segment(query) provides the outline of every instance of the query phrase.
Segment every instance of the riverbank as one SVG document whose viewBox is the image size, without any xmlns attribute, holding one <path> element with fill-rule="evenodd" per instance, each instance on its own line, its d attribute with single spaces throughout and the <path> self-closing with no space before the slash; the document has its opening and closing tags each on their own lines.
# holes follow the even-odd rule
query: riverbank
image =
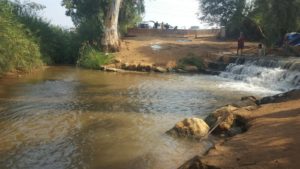
<svg viewBox="0 0 300 169">
<path fill-rule="evenodd" d="M 128 37 L 123 39 L 121 45 L 121 51 L 115 54 L 115 61 L 111 64 L 104 66 L 107 69 L 112 71 L 119 69 L 134 71 L 143 71 L 147 72 L 151 71 L 160 72 L 172 72 L 177 70 L 180 62 L 187 58 L 193 58 L 193 61 L 199 62 L 203 62 L 203 69 L 208 68 L 210 63 L 214 63 L 218 62 L 223 63 L 228 63 L 231 58 L 236 54 L 236 41 L 220 41 L 213 37 L 199 38 L 195 39 L 194 37 L 179 38 L 171 37 L 142 37 Z M 256 50 L 257 43 L 247 42 L 244 50 L 245 54 L 253 54 Z M 186 69 L 182 68 L 179 72 L 197 72 L 202 71 L 198 65 L 198 71 L 196 65 L 192 63 L 186 65 Z"/>
<path fill-rule="evenodd" d="M 238 113 L 240 115 L 248 121 L 247 125 L 248 129 L 245 133 L 237 135 L 233 137 L 224 139 L 221 141 L 203 157 L 196 157 L 181 167 L 181 169 L 192 169 L 201 168 L 200 163 L 204 166 L 210 166 L 207 168 L 229 169 L 233 168 L 246 169 L 257 169 L 262 168 L 267 169 L 282 168 L 297 169 L 300 165 L 299 159 L 300 145 L 300 137 L 299 133 L 300 129 L 300 89 L 291 93 L 287 96 L 280 97 L 272 101 L 272 103 L 260 105 L 258 109 L 252 110 L 241 109 Z"/>
</svg>

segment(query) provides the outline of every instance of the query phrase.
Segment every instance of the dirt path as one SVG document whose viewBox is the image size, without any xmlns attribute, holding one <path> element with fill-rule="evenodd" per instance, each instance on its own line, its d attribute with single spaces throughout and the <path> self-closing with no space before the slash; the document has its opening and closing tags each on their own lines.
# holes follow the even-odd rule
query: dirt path
<svg viewBox="0 0 300 169">
<path fill-rule="evenodd" d="M 203 157 L 201 161 L 206 164 L 216 166 L 222 169 L 277 169 L 298 169 L 300 165 L 300 91 L 292 97 L 280 103 L 276 103 L 264 105 L 260 108 L 245 116 L 250 120 L 250 128 L 246 133 L 230 138 L 226 141 L 218 145 L 209 152 L 207 156 Z"/>
</svg>

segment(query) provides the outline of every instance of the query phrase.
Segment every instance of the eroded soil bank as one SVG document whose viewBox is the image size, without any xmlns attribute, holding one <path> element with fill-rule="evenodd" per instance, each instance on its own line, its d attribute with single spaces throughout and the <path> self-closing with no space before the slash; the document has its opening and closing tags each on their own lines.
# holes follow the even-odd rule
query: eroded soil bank
<svg viewBox="0 0 300 169">
<path fill-rule="evenodd" d="M 297 169 L 300 165 L 299 156 L 300 148 L 300 137 L 299 133 L 300 129 L 300 91 L 297 90 L 290 93 L 289 95 L 277 98 L 273 100 L 266 100 L 264 101 L 273 103 L 263 104 L 256 110 L 249 110 L 243 109 L 239 111 L 240 115 L 247 119 L 248 123 L 248 131 L 230 138 L 227 138 L 221 141 L 203 157 L 196 157 L 181 167 L 181 169 L 185 168 L 192 169 L 208 168 L 231 169 L 261 169 L 259 168 L 267 169 L 282 168 Z"/>
</svg>

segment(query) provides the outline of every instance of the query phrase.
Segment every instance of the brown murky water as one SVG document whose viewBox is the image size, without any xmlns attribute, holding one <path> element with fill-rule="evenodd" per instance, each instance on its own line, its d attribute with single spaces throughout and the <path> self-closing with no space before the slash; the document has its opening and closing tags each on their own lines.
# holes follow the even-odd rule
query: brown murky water
<svg viewBox="0 0 300 169">
<path fill-rule="evenodd" d="M 208 145 L 172 138 L 163 134 L 177 122 L 186 117 L 203 117 L 217 107 L 236 100 L 244 93 L 228 91 L 218 87 L 222 82 L 218 77 L 198 75 L 173 75 L 132 73 L 128 74 L 120 74 L 78 69 L 70 67 L 52 67 L 43 71 L 20 78 L 5 78 L 0 80 L 0 169 L 7 169 L 170 169 L 175 168 L 191 157 L 202 152 Z"/>
</svg>

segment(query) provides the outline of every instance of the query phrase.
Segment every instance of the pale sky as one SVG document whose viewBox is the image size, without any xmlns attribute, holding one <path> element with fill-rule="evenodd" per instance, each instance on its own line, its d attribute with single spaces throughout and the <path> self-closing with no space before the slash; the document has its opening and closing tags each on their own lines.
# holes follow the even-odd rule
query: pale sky
<svg viewBox="0 0 300 169">
<path fill-rule="evenodd" d="M 144 21 L 151 20 L 161 22 L 168 23 L 173 26 L 177 26 L 180 28 L 184 26 L 188 28 L 191 26 L 198 26 L 203 27 L 201 23 L 197 18 L 197 14 L 199 11 L 199 7 L 198 0 L 145 0 L 146 12 L 144 15 Z M 65 16 L 65 9 L 61 5 L 61 0 L 30 0 L 33 2 L 39 3 L 44 5 L 47 7 L 42 12 L 43 17 L 50 21 L 53 24 L 62 26 L 67 28 L 74 27 L 70 17 Z"/>
</svg>

